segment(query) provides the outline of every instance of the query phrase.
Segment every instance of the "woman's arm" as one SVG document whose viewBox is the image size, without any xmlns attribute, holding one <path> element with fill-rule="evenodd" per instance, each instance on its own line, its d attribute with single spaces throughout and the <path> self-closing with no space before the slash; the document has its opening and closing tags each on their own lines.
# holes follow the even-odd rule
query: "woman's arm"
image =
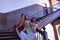
<svg viewBox="0 0 60 40">
<path fill-rule="evenodd" d="M 36 24 L 34 28 L 35 32 L 38 27 L 38 24 Z"/>
<path fill-rule="evenodd" d="M 21 27 L 23 25 L 24 21 L 21 19 L 17 25 L 17 27 Z"/>
<path fill-rule="evenodd" d="M 40 27 L 39 26 L 38 24 L 37 29 L 41 31 L 42 31 Z M 36 23 L 39 24 L 39 22 Z"/>
</svg>

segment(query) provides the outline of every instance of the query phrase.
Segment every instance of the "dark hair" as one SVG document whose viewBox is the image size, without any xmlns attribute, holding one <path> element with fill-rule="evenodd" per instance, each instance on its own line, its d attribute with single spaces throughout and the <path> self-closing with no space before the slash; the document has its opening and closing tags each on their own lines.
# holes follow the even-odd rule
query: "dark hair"
<svg viewBox="0 0 60 40">
<path fill-rule="evenodd" d="M 25 21 L 26 19 L 27 21 L 26 16 L 30 17 L 27 15 L 25 15 Z"/>
<path fill-rule="evenodd" d="M 32 17 L 31 21 L 32 23 L 34 18 L 36 21 L 36 18 L 34 17 Z"/>
<path fill-rule="evenodd" d="M 21 14 L 21 16 L 22 18 L 24 14 Z"/>
</svg>

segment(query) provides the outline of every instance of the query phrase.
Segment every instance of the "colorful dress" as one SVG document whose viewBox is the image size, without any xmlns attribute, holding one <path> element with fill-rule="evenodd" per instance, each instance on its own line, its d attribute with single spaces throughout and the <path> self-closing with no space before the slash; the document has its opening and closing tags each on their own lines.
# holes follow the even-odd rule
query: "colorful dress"
<svg viewBox="0 0 60 40">
<path fill-rule="evenodd" d="M 21 31 L 19 35 L 20 35 L 21 40 L 37 40 L 36 36 L 35 35 L 31 30 L 31 27 L 30 27 L 24 31 Z M 27 20 L 25 21 L 25 25 L 29 26 L 29 22 L 31 21 Z"/>
</svg>

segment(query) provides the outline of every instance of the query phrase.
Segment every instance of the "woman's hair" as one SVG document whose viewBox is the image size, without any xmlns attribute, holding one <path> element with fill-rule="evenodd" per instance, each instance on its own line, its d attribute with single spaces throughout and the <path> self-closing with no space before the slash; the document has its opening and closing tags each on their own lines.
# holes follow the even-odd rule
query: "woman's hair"
<svg viewBox="0 0 60 40">
<path fill-rule="evenodd" d="M 37 21 L 35 17 L 32 17 L 31 22 L 35 22 L 32 20 L 35 19 Z"/>
<path fill-rule="evenodd" d="M 25 16 L 23 15 L 25 14 L 21 14 L 21 17 Z"/>
<path fill-rule="evenodd" d="M 25 15 L 25 20 L 27 20 L 26 16 L 27 17 L 28 17 L 29 20 L 29 16 L 27 15 Z"/>
</svg>

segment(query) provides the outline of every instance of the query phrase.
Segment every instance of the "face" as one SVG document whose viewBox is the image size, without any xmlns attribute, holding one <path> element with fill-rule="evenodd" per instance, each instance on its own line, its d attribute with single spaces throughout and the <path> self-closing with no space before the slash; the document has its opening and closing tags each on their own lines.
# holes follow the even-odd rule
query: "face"
<svg viewBox="0 0 60 40">
<path fill-rule="evenodd" d="M 25 15 L 24 15 L 20 18 L 25 19 Z"/>
<path fill-rule="evenodd" d="M 37 19 L 33 18 L 33 22 L 36 22 L 36 20 Z"/>
<path fill-rule="evenodd" d="M 28 15 L 27 17 L 26 15 L 26 19 L 29 19 Z"/>
</svg>

